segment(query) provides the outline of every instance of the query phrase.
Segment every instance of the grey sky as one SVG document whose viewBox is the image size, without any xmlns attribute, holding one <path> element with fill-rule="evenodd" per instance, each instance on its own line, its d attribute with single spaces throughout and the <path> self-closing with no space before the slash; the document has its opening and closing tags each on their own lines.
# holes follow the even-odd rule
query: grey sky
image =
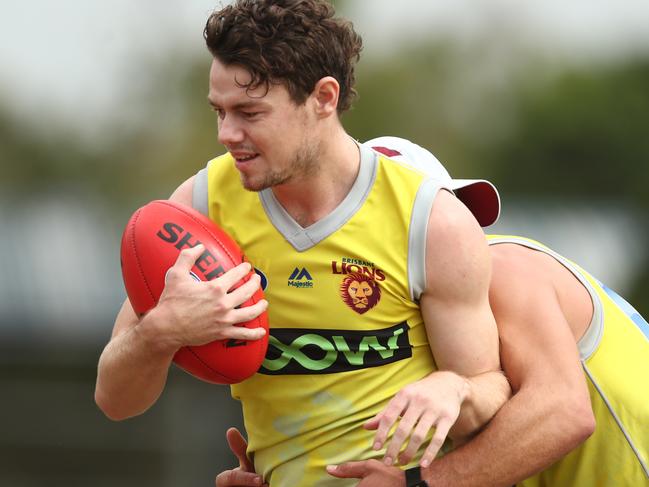
<svg viewBox="0 0 649 487">
<path fill-rule="evenodd" d="M 219 3 L 213 0 L 164 0 L 112 0 L 108 2 L 77 0 L 32 0 L 21 2 L 5 0 L 0 18 L 0 103 L 8 102 L 19 117 L 38 118 L 46 113 L 69 121 L 81 128 L 89 121 L 109 120 L 111 111 L 124 109 L 130 87 L 138 81 L 138 71 L 132 62 L 145 56 L 158 60 L 163 51 L 156 46 L 160 42 L 172 50 L 164 53 L 171 56 L 206 56 L 200 35 L 207 15 Z M 649 49 L 649 2 L 641 0 L 587 0 L 528 2 L 509 0 L 492 0 L 485 2 L 470 0 L 351 0 L 345 14 L 351 18 L 365 38 L 365 56 L 375 56 L 422 35 L 448 39 L 461 43 L 474 43 L 478 38 L 498 44 L 506 57 L 508 49 L 534 48 L 549 59 L 568 59 L 574 61 L 609 59 Z"/>
<path fill-rule="evenodd" d="M 400 36 L 412 36 L 429 35 L 465 42 L 471 42 L 477 39 L 502 38 L 543 51 L 552 56 L 564 56 L 574 59 L 582 57 L 595 58 L 617 56 L 636 51 L 646 51 L 649 47 L 649 3 L 642 0 L 553 0 L 535 1 L 501 0 L 478 1 L 474 0 L 382 0 L 369 2 L 352 1 L 349 14 L 365 32 L 369 45 L 379 42 L 382 36 L 388 45 Z"/>
</svg>

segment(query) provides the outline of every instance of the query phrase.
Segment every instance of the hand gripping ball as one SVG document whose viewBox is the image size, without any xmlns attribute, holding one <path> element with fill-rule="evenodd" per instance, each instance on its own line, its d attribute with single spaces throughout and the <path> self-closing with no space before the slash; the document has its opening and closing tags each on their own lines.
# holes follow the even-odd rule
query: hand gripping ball
<svg viewBox="0 0 649 487">
<path fill-rule="evenodd" d="M 138 316 L 142 316 L 156 305 L 164 288 L 166 272 L 175 263 L 181 250 L 202 243 L 205 249 L 192 268 L 192 274 L 197 280 L 208 281 L 216 278 L 245 260 L 243 253 L 232 238 L 207 217 L 192 208 L 168 200 L 155 200 L 138 209 L 129 220 L 122 237 L 121 246 L 122 275 L 130 302 Z M 261 339 L 253 341 L 227 339 L 215 341 L 201 346 L 186 346 L 179 349 L 173 359 L 179 367 L 198 378 L 208 382 L 220 384 L 231 384 L 240 382 L 256 373 L 264 359 L 268 342 L 268 324 L 267 313 L 263 312 L 258 318 L 236 325 L 250 328 L 265 327 L 266 335 Z M 249 306 L 264 298 L 260 288 L 243 306 Z M 252 271 L 234 287 L 238 287 L 254 275 Z"/>
</svg>

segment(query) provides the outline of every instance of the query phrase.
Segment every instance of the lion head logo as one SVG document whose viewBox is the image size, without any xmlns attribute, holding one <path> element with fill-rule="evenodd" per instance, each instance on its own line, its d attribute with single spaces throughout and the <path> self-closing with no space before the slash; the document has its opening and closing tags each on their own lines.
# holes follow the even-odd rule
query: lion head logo
<svg viewBox="0 0 649 487">
<path fill-rule="evenodd" d="M 380 299 L 381 295 L 381 290 L 377 282 L 372 278 L 361 273 L 350 273 L 343 280 L 340 287 L 340 293 L 343 300 L 352 310 L 360 314 L 364 313 L 376 306 Z"/>
</svg>

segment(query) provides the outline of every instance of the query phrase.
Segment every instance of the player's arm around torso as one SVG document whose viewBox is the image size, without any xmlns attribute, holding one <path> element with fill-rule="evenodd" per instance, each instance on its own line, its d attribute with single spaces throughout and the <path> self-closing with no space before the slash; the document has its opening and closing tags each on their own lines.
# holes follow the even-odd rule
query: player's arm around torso
<svg viewBox="0 0 649 487">
<path fill-rule="evenodd" d="M 547 255 L 517 245 L 497 244 L 491 247 L 494 266 L 490 296 L 491 305 L 497 319 L 501 344 L 502 365 L 510 381 L 514 394 L 513 399 L 497 415 L 480 445 L 471 450 L 477 459 L 470 477 L 476 481 L 475 485 L 485 485 L 486 479 L 479 476 L 482 472 L 491 472 L 494 477 L 512 484 L 550 466 L 586 439 L 594 431 L 594 420 L 588 388 L 581 365 L 579 351 L 568 318 L 584 305 L 592 309 L 592 304 L 585 289 L 566 268 Z M 567 286 L 580 291 L 579 295 L 570 292 L 566 307 L 562 306 L 560 296 L 566 296 Z M 579 317 L 584 325 L 591 320 L 591 315 Z M 570 283 L 561 285 L 567 275 Z M 533 480 L 529 485 L 538 485 Z"/>
<path fill-rule="evenodd" d="M 442 190 L 436 198 L 430 214 L 426 238 L 425 288 L 420 301 L 421 310 L 432 352 L 440 371 L 452 371 L 465 377 L 467 388 L 460 415 L 451 432 L 453 439 L 462 439 L 475 432 L 491 418 L 508 398 L 511 392 L 507 381 L 500 368 L 498 333 L 495 320 L 489 304 L 489 286 L 491 275 L 491 258 L 484 234 L 472 215 L 463 204 L 448 192 Z"/>
<path fill-rule="evenodd" d="M 515 394 L 498 412 L 487 428 L 461 449 L 451 452 L 438 462 L 433 464 L 426 478 L 431 486 L 461 485 L 466 486 L 507 486 L 517 483 L 554 463 L 591 434 L 594 426 L 588 391 L 584 378 L 574 337 L 557 298 L 559 293 L 551 279 L 552 274 L 541 260 L 548 257 L 511 245 L 492 245 L 493 273 L 490 291 L 490 302 L 498 324 L 501 347 L 502 364 Z M 557 485 L 533 482 L 529 485 Z"/>
<path fill-rule="evenodd" d="M 539 256 L 529 259 L 530 252 L 508 245 L 492 245 L 493 269 L 490 296 L 491 306 L 497 321 L 501 345 L 502 365 L 514 392 L 513 396 L 499 411 L 483 431 L 461 448 L 451 452 L 432 464 L 424 476 L 430 486 L 505 487 L 510 486 L 549 466 L 590 434 L 593 427 L 592 411 L 575 341 L 557 298 L 557 292 L 546 269 L 537 265 Z M 533 483 L 529 485 L 556 485 Z"/>
</svg>

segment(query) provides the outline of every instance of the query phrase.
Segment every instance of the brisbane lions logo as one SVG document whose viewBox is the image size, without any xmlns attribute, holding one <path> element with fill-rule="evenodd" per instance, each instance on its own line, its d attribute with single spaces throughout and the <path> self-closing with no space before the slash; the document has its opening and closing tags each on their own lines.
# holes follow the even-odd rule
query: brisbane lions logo
<svg viewBox="0 0 649 487">
<path fill-rule="evenodd" d="M 362 314 L 376 306 L 380 299 L 381 295 L 381 290 L 377 282 L 367 275 L 360 273 L 352 273 L 347 275 L 343 280 L 340 287 L 340 293 L 343 300 L 347 306 L 357 313 Z"/>
</svg>

